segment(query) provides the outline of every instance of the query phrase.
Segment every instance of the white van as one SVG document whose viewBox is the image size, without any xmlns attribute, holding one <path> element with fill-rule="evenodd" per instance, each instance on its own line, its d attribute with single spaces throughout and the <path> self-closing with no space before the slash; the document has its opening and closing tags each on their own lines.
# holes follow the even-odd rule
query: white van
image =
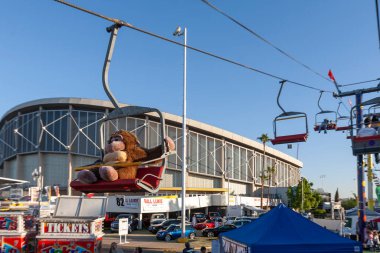
<svg viewBox="0 0 380 253">
<path fill-rule="evenodd" d="M 166 219 L 166 215 L 162 213 L 155 213 L 157 214 L 152 214 L 150 220 L 151 223 L 153 220 L 160 219 Z"/>
</svg>

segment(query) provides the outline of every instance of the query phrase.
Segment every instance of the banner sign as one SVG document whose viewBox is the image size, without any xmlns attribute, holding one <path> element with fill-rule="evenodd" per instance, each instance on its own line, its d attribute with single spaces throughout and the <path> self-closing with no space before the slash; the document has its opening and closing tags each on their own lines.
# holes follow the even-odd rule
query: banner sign
<svg viewBox="0 0 380 253">
<path fill-rule="evenodd" d="M 133 209 L 138 209 L 139 207 L 139 199 L 137 198 L 133 198 L 125 197 L 125 204 L 126 208 Z"/>
<path fill-rule="evenodd" d="M 25 238 L 23 237 L 17 236 L 19 237 L 10 237 L 4 236 L 3 239 L 3 241 L 1 253 L 21 253 L 25 252 L 26 248 Z"/>
<path fill-rule="evenodd" d="M 47 239 L 43 239 L 38 241 L 38 251 L 36 252 L 43 253 L 74 253 L 78 252 L 85 253 L 93 253 L 100 252 L 98 250 L 100 241 L 90 240 L 59 240 Z M 95 244 L 96 241 L 96 246 Z"/>
<path fill-rule="evenodd" d="M 48 233 L 51 234 L 55 233 L 60 234 L 66 233 L 75 234 L 90 234 L 90 223 L 68 223 L 48 222 L 44 222 L 43 225 L 44 233 Z"/>
<path fill-rule="evenodd" d="M 166 208 L 168 205 L 168 200 L 163 198 L 146 198 L 142 199 L 142 210 L 145 211 L 154 211 L 158 212 L 163 211 L 167 211 Z"/>
<path fill-rule="evenodd" d="M 18 228 L 18 223 L 19 219 L 18 216 L 7 216 L 3 215 L 5 216 L 0 217 L 0 232 L 7 231 L 7 232 L 12 231 L 16 231 Z"/>
<path fill-rule="evenodd" d="M 234 241 L 232 240 L 227 239 L 226 237 L 222 237 L 222 244 L 224 252 L 233 253 L 246 253 L 248 252 L 248 248 L 247 245 L 242 244 Z"/>
</svg>

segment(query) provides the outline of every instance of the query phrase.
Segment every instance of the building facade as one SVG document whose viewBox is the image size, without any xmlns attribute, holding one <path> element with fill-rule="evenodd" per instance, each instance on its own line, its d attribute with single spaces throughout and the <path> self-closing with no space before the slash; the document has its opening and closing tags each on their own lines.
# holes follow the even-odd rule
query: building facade
<svg viewBox="0 0 380 253">
<path fill-rule="evenodd" d="M 32 171 L 41 166 L 44 179 L 44 185 L 58 185 L 63 189 L 67 188 L 69 181 L 75 178 L 74 168 L 83 165 L 92 163 L 101 157 L 99 123 L 107 113 L 113 110 L 112 104 L 106 101 L 78 98 L 51 98 L 32 101 L 21 104 L 9 110 L 2 118 L 0 122 L 0 176 L 32 181 Z M 187 131 L 187 187 L 190 194 L 225 192 L 229 190 L 229 194 L 243 196 L 259 196 L 257 191 L 261 189 L 263 166 L 275 168 L 270 180 L 265 179 L 264 186 L 269 187 L 278 187 L 283 190 L 298 183 L 303 162 L 267 146 L 265 158 L 262 144 L 216 127 L 189 119 Z M 182 117 L 163 112 L 166 120 L 166 133 L 176 142 L 177 154 L 169 156 L 167 169 L 164 176 L 159 194 L 163 195 L 175 192 L 180 192 L 182 164 Z M 107 124 L 105 130 L 105 136 L 119 129 L 125 129 L 136 134 L 143 147 L 154 147 L 160 143 L 158 119 L 150 115 L 139 118 L 127 118 L 115 120 Z"/>
</svg>

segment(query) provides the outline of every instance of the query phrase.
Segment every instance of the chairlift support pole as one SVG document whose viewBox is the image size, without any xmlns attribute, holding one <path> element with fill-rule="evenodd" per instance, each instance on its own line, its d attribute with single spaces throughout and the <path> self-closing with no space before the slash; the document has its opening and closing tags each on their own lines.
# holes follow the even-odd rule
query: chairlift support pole
<svg viewBox="0 0 380 253">
<path fill-rule="evenodd" d="M 363 182 L 364 178 L 363 159 L 363 155 L 357 155 L 357 181 L 358 203 L 358 217 L 359 237 L 360 241 L 364 244 L 364 234 L 366 217 L 365 214 L 365 204 L 366 200 L 365 191 L 365 182 Z M 376 87 L 364 89 L 352 90 L 354 91 L 340 92 L 338 89 L 338 93 L 334 93 L 333 96 L 337 98 L 338 97 L 342 97 L 351 96 L 355 95 L 356 103 L 355 108 L 356 106 L 356 123 L 357 131 L 361 128 L 362 122 L 362 110 L 360 106 L 362 102 L 362 95 L 367 93 L 380 92 L 380 86 L 376 86 Z"/>
</svg>

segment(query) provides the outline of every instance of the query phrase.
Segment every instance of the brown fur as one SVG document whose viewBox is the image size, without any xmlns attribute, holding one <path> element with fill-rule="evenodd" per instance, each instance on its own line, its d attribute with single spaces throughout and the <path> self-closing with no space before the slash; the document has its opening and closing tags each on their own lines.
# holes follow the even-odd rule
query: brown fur
<svg viewBox="0 0 380 253">
<path fill-rule="evenodd" d="M 111 137 L 119 135 L 123 136 L 123 141 L 125 145 L 125 150 L 124 150 L 127 154 L 127 162 L 139 162 L 146 161 L 160 157 L 162 153 L 161 145 L 151 149 L 146 149 L 140 146 L 140 143 L 135 135 L 125 130 L 119 130 L 111 135 Z M 137 171 L 139 166 L 129 166 L 127 167 L 118 169 L 119 179 L 132 179 L 136 178 Z"/>
</svg>

